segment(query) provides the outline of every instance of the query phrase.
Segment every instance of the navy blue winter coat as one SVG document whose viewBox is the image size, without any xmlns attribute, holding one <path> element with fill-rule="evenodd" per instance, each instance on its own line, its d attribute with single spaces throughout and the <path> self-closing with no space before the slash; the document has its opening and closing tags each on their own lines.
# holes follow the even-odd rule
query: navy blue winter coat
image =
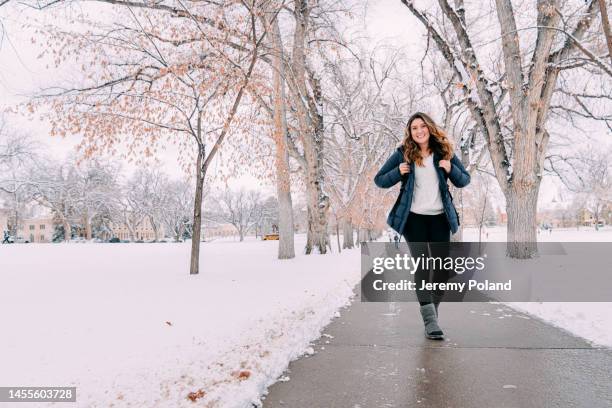
<svg viewBox="0 0 612 408">
<path fill-rule="evenodd" d="M 375 176 L 374 181 L 379 188 L 389 188 L 401 181 L 402 184 L 399 195 L 387 218 L 387 222 L 397 233 L 402 234 L 409 214 L 413 196 L 415 173 L 415 162 L 410 163 L 410 172 L 402 178 L 398 166 L 405 161 L 403 155 L 403 146 L 399 146 L 393 153 Z M 439 166 L 440 156 L 434 152 L 433 160 L 438 176 L 440 192 L 445 214 L 452 232 L 457 232 L 459 225 L 459 217 L 447 184 L 448 179 L 458 188 L 464 187 L 470 183 L 470 175 L 465 169 L 459 158 L 454 155 L 451 160 L 451 171 L 447 174 L 445 170 Z"/>
</svg>

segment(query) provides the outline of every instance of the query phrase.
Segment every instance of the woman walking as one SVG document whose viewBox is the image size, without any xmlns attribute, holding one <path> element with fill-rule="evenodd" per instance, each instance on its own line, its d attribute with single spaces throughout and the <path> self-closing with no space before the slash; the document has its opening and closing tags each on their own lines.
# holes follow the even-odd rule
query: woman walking
<svg viewBox="0 0 612 408">
<path fill-rule="evenodd" d="M 444 131 L 425 113 L 417 112 L 408 120 L 402 145 L 391 155 L 376 175 L 374 181 L 379 188 L 389 188 L 401 181 L 400 194 L 388 217 L 387 222 L 394 230 L 403 235 L 409 245 L 412 256 L 440 256 L 427 253 L 427 243 L 436 242 L 450 242 L 450 232 L 455 233 L 459 226 L 459 218 L 448 188 L 447 179 L 458 188 L 464 187 L 470 183 L 470 176 L 460 161 L 453 153 L 453 148 Z M 414 276 L 421 313 L 425 327 L 425 336 L 431 339 L 443 339 L 443 333 L 438 324 L 438 306 L 444 293 L 440 291 L 433 292 L 419 289 L 423 283 L 429 281 L 429 270 L 422 268 L 416 271 Z M 444 270 L 434 270 L 432 282 L 445 282 L 449 279 L 448 272 Z"/>
</svg>

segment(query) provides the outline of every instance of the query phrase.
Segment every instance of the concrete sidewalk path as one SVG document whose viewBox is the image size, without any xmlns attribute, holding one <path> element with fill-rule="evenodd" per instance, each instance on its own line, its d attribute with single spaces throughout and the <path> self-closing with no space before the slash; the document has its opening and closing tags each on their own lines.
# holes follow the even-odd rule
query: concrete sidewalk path
<svg viewBox="0 0 612 408">
<path fill-rule="evenodd" d="M 328 326 L 314 347 L 316 354 L 292 362 L 286 374 L 291 378 L 286 382 L 279 382 L 270 387 L 263 408 L 360 408 L 409 407 L 455 408 L 474 407 L 587 407 L 591 408 L 612 407 L 612 350 L 593 347 L 585 341 L 559 329 L 500 304 L 482 303 L 443 303 L 440 307 L 440 324 L 446 335 L 445 341 L 426 340 L 423 334 L 423 326 L 416 303 L 361 303 L 358 296 L 353 304 Z"/>
</svg>

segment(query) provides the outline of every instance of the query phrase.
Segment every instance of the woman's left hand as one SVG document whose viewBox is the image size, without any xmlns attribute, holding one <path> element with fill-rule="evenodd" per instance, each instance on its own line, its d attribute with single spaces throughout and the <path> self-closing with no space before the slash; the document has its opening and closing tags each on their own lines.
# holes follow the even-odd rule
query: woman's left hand
<svg viewBox="0 0 612 408">
<path fill-rule="evenodd" d="M 451 164 L 450 160 L 440 160 L 439 163 L 439 167 L 441 167 L 445 170 L 447 174 L 449 174 L 451 170 Z"/>
</svg>

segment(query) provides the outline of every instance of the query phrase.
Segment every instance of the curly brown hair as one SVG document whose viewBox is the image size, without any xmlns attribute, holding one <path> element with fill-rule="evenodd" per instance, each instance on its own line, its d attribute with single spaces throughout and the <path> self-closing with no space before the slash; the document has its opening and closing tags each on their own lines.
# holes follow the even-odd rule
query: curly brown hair
<svg viewBox="0 0 612 408">
<path fill-rule="evenodd" d="M 428 128 L 430 136 L 429 141 L 429 147 L 431 151 L 438 154 L 445 160 L 450 160 L 453 155 L 453 148 L 452 144 L 448 138 L 445 131 L 438 126 L 429 115 L 421 112 L 417 112 L 410 117 L 407 123 L 405 130 L 405 136 L 402 145 L 404 149 L 403 153 L 405 161 L 409 163 L 414 161 L 418 166 L 423 166 L 423 158 L 418 144 L 413 140 L 410 129 L 413 121 L 419 118 L 423 120 Z"/>
</svg>

